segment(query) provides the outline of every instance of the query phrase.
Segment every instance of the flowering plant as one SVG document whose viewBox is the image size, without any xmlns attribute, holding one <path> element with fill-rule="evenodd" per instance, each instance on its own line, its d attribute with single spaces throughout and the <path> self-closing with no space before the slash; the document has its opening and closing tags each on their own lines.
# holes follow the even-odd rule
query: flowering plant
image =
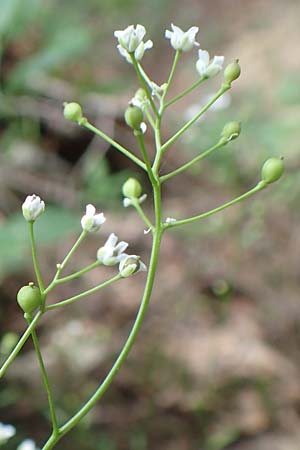
<svg viewBox="0 0 300 450">
<path fill-rule="evenodd" d="M 281 177 L 284 169 L 282 160 L 275 158 L 267 160 L 262 169 L 260 181 L 253 188 L 234 199 L 209 211 L 200 213 L 192 217 L 177 219 L 170 217 L 165 219 L 161 191 L 164 183 L 183 172 L 213 152 L 224 147 L 239 136 L 242 124 L 233 120 L 225 125 L 216 143 L 173 171 L 161 174 L 162 163 L 165 155 L 173 144 L 222 96 L 232 87 L 232 83 L 240 76 L 241 69 L 238 60 L 229 63 L 223 71 L 224 56 L 215 56 L 211 61 L 207 50 L 200 49 L 196 63 L 197 80 L 182 92 L 169 99 L 169 93 L 179 61 L 183 54 L 192 50 L 200 45 L 196 41 L 198 27 L 192 27 L 186 32 L 172 24 L 172 31 L 166 30 L 165 37 L 170 40 L 171 47 L 175 50 L 173 63 L 167 81 L 159 87 L 148 75 L 141 64 L 146 49 L 152 48 L 152 41 L 143 41 L 146 31 L 142 25 L 132 26 L 114 33 L 118 43 L 117 47 L 120 53 L 133 67 L 141 85 L 129 103 L 124 115 L 127 125 L 131 128 L 140 149 L 140 157 L 136 156 L 132 151 L 113 139 L 97 128 L 84 116 L 81 106 L 74 102 L 64 104 L 64 115 L 66 119 L 76 122 L 105 140 L 144 171 L 150 181 L 153 197 L 153 212 L 150 218 L 141 205 L 146 201 L 146 195 L 139 181 L 134 178 L 128 179 L 122 189 L 124 197 L 123 203 L 124 207 L 133 207 L 144 223 L 146 228 L 145 233 L 152 233 L 152 248 L 148 268 L 137 255 L 125 253 L 129 243 L 122 241 L 118 242 L 118 237 L 112 232 L 95 254 L 95 262 L 74 273 L 64 276 L 62 274 L 73 255 L 89 234 L 97 232 L 106 221 L 104 214 L 96 212 L 96 208 L 90 204 L 86 206 L 86 211 L 81 220 L 82 231 L 75 243 L 61 263 L 57 264 L 56 271 L 50 284 L 46 287 L 38 263 L 34 232 L 35 222 L 45 210 L 45 203 L 36 195 L 28 196 L 22 206 L 23 216 L 28 223 L 33 262 L 37 284 L 31 282 L 19 290 L 17 300 L 24 313 L 28 327 L 0 369 L 0 378 L 4 375 L 28 339 L 32 338 L 40 368 L 42 378 L 48 398 L 52 427 L 52 433 L 43 446 L 41 450 L 51 450 L 60 439 L 75 427 L 82 418 L 86 416 L 107 390 L 131 350 L 143 322 L 151 296 L 163 235 L 170 230 L 191 223 L 196 222 L 219 212 L 259 192 Z M 42 355 L 36 329 L 40 320 L 48 311 L 69 305 L 115 282 L 119 282 L 124 278 L 147 271 L 147 276 L 144 291 L 134 324 L 126 341 L 110 371 L 91 396 L 77 412 L 63 424 L 59 424 L 51 385 Z M 167 109 L 207 80 L 223 72 L 223 80 L 219 90 L 197 113 L 167 140 L 163 143 L 161 131 L 164 115 Z M 117 273 L 103 283 L 69 298 L 51 304 L 47 302 L 48 295 L 57 285 L 68 282 L 101 265 L 118 267 Z M 155 154 L 152 158 L 144 138 L 148 128 L 153 131 Z M 2 424 L 4 440 L 8 440 L 15 432 L 10 427 Z M 23 448 L 34 448 L 32 441 L 26 440 Z"/>
</svg>

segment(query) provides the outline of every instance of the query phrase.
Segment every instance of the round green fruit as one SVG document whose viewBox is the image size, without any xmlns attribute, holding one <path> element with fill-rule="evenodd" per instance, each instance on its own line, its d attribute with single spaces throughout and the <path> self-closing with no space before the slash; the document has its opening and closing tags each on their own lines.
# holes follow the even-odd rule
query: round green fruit
<svg viewBox="0 0 300 450">
<path fill-rule="evenodd" d="M 124 115 L 125 121 L 129 127 L 130 127 L 135 130 L 140 130 L 141 123 L 143 122 L 143 113 L 141 109 L 139 107 L 130 105 L 126 110 Z"/>
<path fill-rule="evenodd" d="M 272 183 L 278 180 L 282 175 L 284 171 L 284 164 L 282 159 L 278 158 L 269 158 L 264 164 L 262 168 L 261 176 L 263 181 L 265 181 L 267 184 Z"/>
<path fill-rule="evenodd" d="M 30 314 L 36 310 L 41 304 L 41 294 L 39 288 L 33 285 L 34 284 L 28 284 L 30 285 L 23 286 L 19 291 L 17 295 L 17 301 L 19 305 L 25 313 L 29 313 Z"/>
</svg>

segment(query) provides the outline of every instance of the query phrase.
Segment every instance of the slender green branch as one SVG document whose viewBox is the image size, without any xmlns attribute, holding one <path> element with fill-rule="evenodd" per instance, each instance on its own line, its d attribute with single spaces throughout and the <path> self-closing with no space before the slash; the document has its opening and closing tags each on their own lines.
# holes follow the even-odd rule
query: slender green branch
<svg viewBox="0 0 300 450">
<path fill-rule="evenodd" d="M 114 147 L 140 167 L 144 170 L 146 170 L 146 167 L 144 163 L 127 149 L 117 142 L 108 136 L 100 130 L 91 124 L 91 123 L 83 121 L 82 126 L 83 126 L 93 132 L 97 135 L 102 138 L 107 142 Z"/>
<path fill-rule="evenodd" d="M 132 199 L 132 204 L 135 208 L 141 218 L 145 223 L 150 230 L 153 231 L 154 229 L 154 227 L 150 220 L 147 216 L 144 211 L 140 205 L 138 201 L 138 199 Z"/>
<path fill-rule="evenodd" d="M 163 153 L 189 128 L 212 106 L 212 104 L 216 102 L 226 91 L 230 89 L 230 85 L 228 84 L 223 84 L 222 86 L 216 94 L 201 110 L 174 135 L 168 141 L 163 144 L 161 149 Z"/>
<path fill-rule="evenodd" d="M 32 221 L 27 223 L 29 223 L 29 226 L 31 246 L 31 247 L 33 263 L 36 276 L 38 283 L 39 288 L 41 292 L 42 295 L 44 291 L 44 286 L 39 266 L 37 256 L 36 246 L 35 242 L 34 231 L 34 222 Z"/>
<path fill-rule="evenodd" d="M 170 223 L 164 225 L 165 229 L 169 228 L 173 228 L 179 226 L 191 223 L 203 219 L 219 212 L 239 202 L 264 189 L 268 185 L 264 181 L 260 181 L 254 188 L 242 195 L 218 207 L 214 209 L 196 216 Z"/>
<path fill-rule="evenodd" d="M 56 309 L 64 306 L 69 305 L 82 298 L 92 294 L 105 287 L 122 278 L 120 274 L 118 274 L 112 278 L 92 288 L 77 295 L 67 299 L 54 304 L 50 305 L 46 307 L 46 311 Z"/>
<path fill-rule="evenodd" d="M 161 107 L 160 114 L 162 113 L 166 106 L 166 104 L 164 104 L 164 101 L 170 88 L 172 82 L 174 77 L 175 72 L 179 59 L 181 52 L 180 50 L 176 50 L 174 57 L 173 63 L 171 69 L 167 83 L 166 87 L 162 96 L 161 103 Z"/>
<path fill-rule="evenodd" d="M 44 293 L 46 296 L 59 282 L 59 277 L 61 273 L 66 266 L 69 261 L 84 239 L 85 239 L 88 234 L 89 233 L 84 230 L 83 230 L 73 246 L 72 247 L 66 256 L 61 264 L 58 264 L 57 272 L 56 272 L 54 277 L 52 281 L 45 290 Z"/>
<path fill-rule="evenodd" d="M 40 311 L 39 311 L 34 318 L 30 324 L 27 328 L 22 336 L 6 360 L 3 364 L 0 370 L 0 379 L 4 376 L 7 370 L 17 356 L 35 328 L 40 319 L 44 312 Z"/>
<path fill-rule="evenodd" d="M 53 433 L 58 435 L 58 424 L 55 409 L 53 396 L 52 391 L 50 384 L 48 375 L 45 366 L 40 348 L 36 332 L 34 329 L 31 332 L 31 334 L 35 350 L 40 368 L 42 379 L 44 384 L 48 399 L 50 414 L 52 423 Z M 27 318 L 28 325 L 30 326 L 32 320 L 31 318 Z"/>
<path fill-rule="evenodd" d="M 152 169 L 151 164 L 148 153 L 146 149 L 143 132 L 137 132 L 136 131 L 135 134 L 137 138 L 146 166 L 147 172 L 150 180 L 152 184 L 155 183 L 155 180 Z"/>
<path fill-rule="evenodd" d="M 64 283 L 79 277 L 88 272 L 92 270 L 97 267 L 99 267 L 100 264 L 97 260 L 96 262 L 94 262 L 82 269 L 69 275 L 62 278 L 60 278 L 55 281 L 55 285 Z"/>
<path fill-rule="evenodd" d="M 171 105 L 178 101 L 182 98 L 188 94 L 196 88 L 204 81 L 208 78 L 204 77 L 201 77 L 188 88 L 183 91 L 172 99 L 170 101 L 166 102 L 164 107 L 165 109 Z"/>
<path fill-rule="evenodd" d="M 158 117 L 158 112 L 155 104 L 153 100 L 152 95 L 150 91 L 147 83 L 140 69 L 140 66 L 136 60 L 133 53 L 132 55 L 131 53 L 131 59 L 136 72 L 141 84 L 147 95 L 147 97 L 151 105 L 153 111 L 156 117 Z"/>
<path fill-rule="evenodd" d="M 166 181 L 184 171 L 191 167 L 194 164 L 202 159 L 207 156 L 214 151 L 226 145 L 228 143 L 223 141 L 219 141 L 218 143 L 199 155 L 180 167 L 173 171 L 160 177 L 161 182 L 162 182 Z"/>
<path fill-rule="evenodd" d="M 148 106 L 147 104 L 144 111 L 149 123 L 150 123 L 151 126 L 154 131 L 155 128 L 155 123 L 151 114 L 149 110 L 148 111 Z"/>
</svg>

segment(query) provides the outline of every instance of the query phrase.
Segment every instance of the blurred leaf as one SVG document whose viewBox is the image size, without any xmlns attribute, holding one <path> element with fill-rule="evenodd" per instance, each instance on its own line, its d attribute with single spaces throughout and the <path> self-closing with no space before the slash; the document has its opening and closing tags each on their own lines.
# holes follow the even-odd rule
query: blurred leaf
<svg viewBox="0 0 300 450">
<path fill-rule="evenodd" d="M 92 36 L 90 30 L 83 27 L 79 29 L 74 27 L 70 28 L 60 29 L 53 35 L 49 37 L 49 40 L 44 47 L 35 54 L 23 61 L 21 61 L 11 73 L 10 78 L 7 83 L 8 89 L 13 90 L 20 89 L 21 87 L 32 86 L 34 83 L 34 78 L 41 73 L 52 71 L 76 58 L 87 50 L 91 42 Z"/>
<path fill-rule="evenodd" d="M 128 177 L 128 172 L 124 171 L 113 174 L 111 174 L 107 161 L 103 158 L 99 159 L 98 155 L 87 157 L 84 170 L 85 190 L 84 195 L 92 202 L 99 202 L 105 205 L 110 205 L 118 203 L 120 204 L 121 200 L 121 187 L 122 185 Z"/>
<path fill-rule="evenodd" d="M 41 4 L 41 0 L 1 0 L 0 28 L 0 36 L 4 37 L 6 42 L 16 37 L 16 35 L 24 31 L 24 28 L 32 21 L 36 18 L 40 11 Z"/>
</svg>

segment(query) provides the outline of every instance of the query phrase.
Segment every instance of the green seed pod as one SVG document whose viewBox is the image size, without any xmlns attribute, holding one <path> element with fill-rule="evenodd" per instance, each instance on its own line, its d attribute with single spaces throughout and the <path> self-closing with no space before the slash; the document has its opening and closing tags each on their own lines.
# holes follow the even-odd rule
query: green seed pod
<svg viewBox="0 0 300 450">
<path fill-rule="evenodd" d="M 125 197 L 130 198 L 139 198 L 141 195 L 142 191 L 142 187 L 140 183 L 137 179 L 131 177 L 123 184 L 122 188 L 122 192 Z"/>
<path fill-rule="evenodd" d="M 241 131 L 241 123 L 236 121 L 231 121 L 233 122 L 228 122 L 224 127 L 221 134 L 221 137 L 226 139 L 227 142 L 235 139 L 240 135 Z"/>
<path fill-rule="evenodd" d="M 141 109 L 139 107 L 130 105 L 126 110 L 124 115 L 125 121 L 129 127 L 130 127 L 135 130 L 140 130 L 141 124 L 143 121 L 143 113 Z"/>
<path fill-rule="evenodd" d="M 278 180 L 282 175 L 284 171 L 284 164 L 282 159 L 276 158 L 269 158 L 264 164 L 262 168 L 261 174 L 262 180 L 268 184 L 272 183 Z"/>
<path fill-rule="evenodd" d="M 68 120 L 73 121 L 78 123 L 83 117 L 82 109 L 80 105 L 79 104 L 75 102 L 70 102 L 72 103 L 64 103 L 64 117 Z"/>
<path fill-rule="evenodd" d="M 36 310 L 41 304 L 41 294 L 39 288 L 33 285 L 35 284 L 31 283 L 30 284 L 22 287 L 19 291 L 17 295 L 17 301 L 19 305 L 25 313 L 29 313 L 30 314 Z"/>
<path fill-rule="evenodd" d="M 239 64 L 239 60 L 237 58 L 235 61 L 231 63 L 225 68 L 224 73 L 224 78 L 226 82 L 230 84 L 231 83 L 239 77 L 241 73 L 241 68 Z"/>
</svg>

